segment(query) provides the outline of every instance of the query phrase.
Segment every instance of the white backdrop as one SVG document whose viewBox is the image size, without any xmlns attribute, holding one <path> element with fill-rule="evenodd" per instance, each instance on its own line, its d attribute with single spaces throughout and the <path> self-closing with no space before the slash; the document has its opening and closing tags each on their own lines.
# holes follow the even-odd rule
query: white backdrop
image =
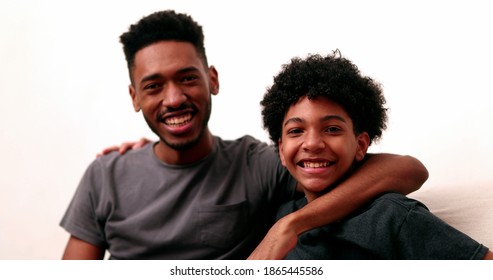
<svg viewBox="0 0 493 280">
<path fill-rule="evenodd" d="M 133 112 L 127 89 L 128 79 L 125 61 L 118 38 L 130 25 L 151 12 L 168 8 L 189 13 L 204 27 L 209 62 L 218 68 L 221 85 L 220 94 L 214 97 L 210 126 L 213 133 L 228 139 L 250 134 L 267 141 L 266 133 L 262 130 L 258 103 L 280 67 L 292 57 L 315 53 L 326 54 L 337 48 L 360 67 L 361 71 L 382 83 L 390 110 L 390 122 L 381 142 L 370 151 L 409 154 L 421 160 L 430 172 L 430 178 L 423 188 L 439 185 L 462 185 L 492 180 L 493 107 L 490 102 L 493 87 L 491 82 L 493 59 L 491 33 L 493 18 L 487 1 L 267 1 L 263 0 L 237 1 L 112 1 L 2 0 L 0 4 L 0 171 L 0 259 L 59 259 L 68 236 L 58 224 L 86 167 L 104 147 L 145 136 L 155 139 L 140 115 Z"/>
</svg>

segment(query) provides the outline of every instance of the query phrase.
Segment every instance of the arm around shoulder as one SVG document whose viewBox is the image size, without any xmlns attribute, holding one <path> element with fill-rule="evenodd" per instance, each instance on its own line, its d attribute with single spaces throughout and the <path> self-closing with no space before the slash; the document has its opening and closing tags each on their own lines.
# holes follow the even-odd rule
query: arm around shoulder
<svg viewBox="0 0 493 280">
<path fill-rule="evenodd" d="M 365 162 L 344 181 L 331 191 L 316 199 L 301 209 L 286 216 L 275 224 L 270 230 L 267 235 L 249 258 L 254 259 L 281 259 L 296 245 L 298 235 L 304 232 L 339 220 L 347 216 L 380 195 L 389 192 L 397 192 L 405 195 L 418 190 L 428 177 L 428 171 L 420 161 L 410 156 L 404 156 L 392 154 L 373 154 L 367 156 Z"/>
<path fill-rule="evenodd" d="M 336 188 L 316 199 L 295 213 L 292 222 L 297 223 L 296 227 L 298 234 L 317 227 L 337 221 L 347 216 L 382 194 L 390 192 L 395 192 L 406 195 L 419 189 L 428 177 L 428 171 L 421 162 L 413 157 L 391 154 L 372 154 L 367 156 L 364 163 L 357 169 L 344 181 L 339 184 Z"/>
<path fill-rule="evenodd" d="M 102 260 L 104 256 L 105 251 L 104 249 L 91 244 L 78 238 L 72 235 L 69 239 L 62 258 L 64 260 Z"/>
<path fill-rule="evenodd" d="M 380 154 L 368 154 L 365 161 L 361 167 L 355 171 L 355 173 L 343 183 L 362 184 L 366 184 L 368 188 L 378 194 L 385 192 L 396 192 L 405 195 L 418 190 L 428 178 L 429 174 L 425 166 L 417 159 L 408 155 L 401 155 L 382 153 Z M 372 185 L 378 185 L 373 188 Z"/>
</svg>

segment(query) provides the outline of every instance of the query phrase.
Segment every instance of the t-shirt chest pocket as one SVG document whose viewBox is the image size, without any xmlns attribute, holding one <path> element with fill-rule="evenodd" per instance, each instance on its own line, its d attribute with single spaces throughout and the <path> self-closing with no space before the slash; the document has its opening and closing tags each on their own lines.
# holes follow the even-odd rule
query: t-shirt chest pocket
<svg viewBox="0 0 493 280">
<path fill-rule="evenodd" d="M 243 236 L 247 235 L 248 221 L 248 204 L 246 200 L 241 203 L 226 205 L 201 206 L 198 210 L 199 237 L 202 244 L 217 248 L 224 249 L 230 248 L 239 243 Z"/>
</svg>

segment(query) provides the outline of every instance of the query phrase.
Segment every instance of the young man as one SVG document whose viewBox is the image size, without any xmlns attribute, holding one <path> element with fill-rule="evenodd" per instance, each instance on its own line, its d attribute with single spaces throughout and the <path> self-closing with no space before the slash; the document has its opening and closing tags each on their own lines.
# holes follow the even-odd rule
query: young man
<svg viewBox="0 0 493 280">
<path fill-rule="evenodd" d="M 282 258 L 296 243 L 298 235 L 304 231 L 335 221 L 347 215 L 380 193 L 394 191 L 406 194 L 418 189 L 427 177 L 427 170 L 413 157 L 390 155 L 376 155 L 370 159 L 349 179 L 332 192 L 313 202 L 312 206 L 287 216 L 269 229 L 275 221 L 275 214 L 282 201 L 293 197 L 296 183 L 282 166 L 273 148 L 249 136 L 232 141 L 227 141 L 211 134 L 208 128 L 212 96 L 219 92 L 218 72 L 213 66 L 209 66 L 204 48 L 202 28 L 190 16 L 162 10 L 143 18 L 120 37 L 128 65 L 130 80 L 129 92 L 136 112 L 142 111 L 145 120 L 153 132 L 159 137 L 159 141 L 121 155 L 114 153 L 97 158 L 88 168 L 60 224 L 71 234 L 63 259 L 102 259 L 107 249 L 112 259 L 240 259 L 248 257 L 266 234 L 265 238 L 257 248 L 251 258 Z"/>
<path fill-rule="evenodd" d="M 283 204 L 278 215 L 282 217 L 309 205 L 323 194 L 328 192 L 351 174 L 365 159 L 368 147 L 381 136 L 386 126 L 387 115 L 384 106 L 385 100 L 380 86 L 370 78 L 362 76 L 356 66 L 347 59 L 340 57 L 340 53 L 336 52 L 329 56 L 311 55 L 305 59 L 293 58 L 274 79 L 274 84 L 266 93 L 261 103 L 264 127 L 268 130 L 271 139 L 277 144 L 281 161 L 304 190 L 305 197 Z M 379 197 L 347 218 L 306 232 L 301 235 L 295 249 L 287 255 L 287 259 L 476 259 L 491 258 L 492 254 L 487 248 L 437 218 L 421 203 L 396 193 L 388 193 Z"/>
</svg>

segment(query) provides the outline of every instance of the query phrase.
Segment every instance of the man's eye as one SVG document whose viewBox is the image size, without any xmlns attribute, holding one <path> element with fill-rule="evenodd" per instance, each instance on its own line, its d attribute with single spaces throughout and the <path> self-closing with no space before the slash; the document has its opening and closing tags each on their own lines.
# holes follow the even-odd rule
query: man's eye
<svg viewBox="0 0 493 280">
<path fill-rule="evenodd" d="M 193 75 L 189 76 L 187 76 L 183 78 L 183 82 L 188 83 L 188 82 L 192 82 L 196 80 L 197 80 L 197 76 Z"/>
<path fill-rule="evenodd" d="M 145 85 L 144 89 L 147 90 L 151 90 L 159 88 L 159 84 L 155 83 L 153 83 Z"/>
</svg>

